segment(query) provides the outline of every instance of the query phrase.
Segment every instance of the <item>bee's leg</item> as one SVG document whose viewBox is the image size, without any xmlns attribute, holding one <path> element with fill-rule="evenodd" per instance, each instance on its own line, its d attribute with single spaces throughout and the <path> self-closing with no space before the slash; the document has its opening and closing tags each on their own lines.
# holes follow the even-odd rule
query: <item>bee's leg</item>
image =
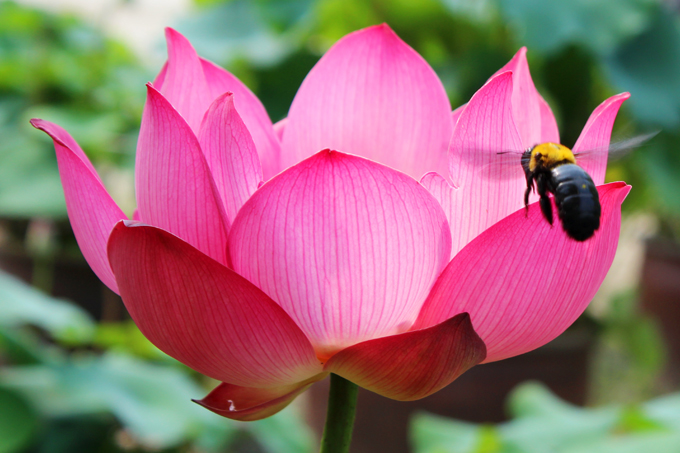
<svg viewBox="0 0 680 453">
<path fill-rule="evenodd" d="M 552 205 L 550 199 L 547 194 L 547 182 L 545 177 L 539 177 L 537 181 L 537 187 L 540 198 L 540 205 L 542 213 L 551 226 L 553 225 L 553 216 Z"/>
<path fill-rule="evenodd" d="M 543 215 L 552 227 L 553 223 L 553 214 L 551 201 L 549 197 L 545 193 L 540 196 L 540 205 Z"/>
<path fill-rule="evenodd" d="M 527 174 L 527 187 L 524 194 L 525 214 L 525 216 L 528 216 L 528 211 L 529 197 L 534 184 L 533 175 L 531 175 Z"/>
</svg>

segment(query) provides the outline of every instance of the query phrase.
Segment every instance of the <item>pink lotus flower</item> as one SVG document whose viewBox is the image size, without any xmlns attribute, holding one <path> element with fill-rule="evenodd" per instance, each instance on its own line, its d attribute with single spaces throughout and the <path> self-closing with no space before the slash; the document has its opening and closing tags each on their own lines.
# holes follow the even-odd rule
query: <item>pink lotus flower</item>
<svg viewBox="0 0 680 453">
<path fill-rule="evenodd" d="M 70 219 L 83 254 L 102 281 L 121 295 L 130 314 L 143 333 L 162 350 L 197 371 L 223 382 L 199 403 L 221 415 L 238 420 L 257 420 L 279 411 L 314 382 L 332 372 L 391 399 L 412 400 L 432 394 L 478 363 L 503 359 L 535 349 L 559 335 L 580 315 L 601 283 L 613 259 L 620 227 L 620 205 L 630 188 L 621 182 L 599 186 L 603 222 L 593 238 L 581 244 L 568 238 L 560 228 L 551 228 L 533 204 L 526 217 L 521 201 L 525 183 L 519 161 L 509 177 L 492 178 L 496 150 L 520 149 L 541 141 L 559 141 L 554 117 L 532 84 L 523 50 L 452 117 L 445 91 L 431 67 L 384 24 L 350 34 L 337 43 L 312 70 L 298 91 L 287 119 L 273 127 L 260 101 L 230 73 L 197 56 L 189 42 L 173 30 L 167 30 L 169 61 L 149 90 L 137 149 L 135 221 L 129 221 L 108 194 L 93 167 L 75 141 L 60 127 L 39 119 L 31 123 L 53 137 Z M 575 149 L 605 146 L 623 94 L 600 105 L 589 121 Z M 588 172 L 602 185 L 606 158 L 603 154 Z"/>
</svg>

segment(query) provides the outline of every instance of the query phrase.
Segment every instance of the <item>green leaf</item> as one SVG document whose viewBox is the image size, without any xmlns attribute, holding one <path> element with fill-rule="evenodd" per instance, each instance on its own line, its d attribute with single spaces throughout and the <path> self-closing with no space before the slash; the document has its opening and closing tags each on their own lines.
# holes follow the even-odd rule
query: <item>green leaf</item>
<svg viewBox="0 0 680 453">
<path fill-rule="evenodd" d="M 73 304 L 50 297 L 7 274 L 0 272 L 0 326 L 11 327 L 16 327 L 27 324 L 35 325 L 46 330 L 56 338 L 63 341 L 86 341 L 93 337 L 95 325 L 89 315 L 82 309 Z"/>
<path fill-rule="evenodd" d="M 577 447 L 561 449 L 559 453 L 664 453 L 675 453 L 680 451 L 680 433 L 676 432 L 670 433 L 665 432 L 663 433 L 650 433 L 620 436 L 614 436 L 586 445 L 580 445 Z"/>
<path fill-rule="evenodd" d="M 0 215 L 5 217 L 24 218 L 37 217 L 66 218 L 66 207 L 53 148 L 36 140 L 30 139 L 12 126 L 0 127 L 0 135 L 4 138 L 0 142 L 0 156 L 2 156 L 2 165 L 0 165 Z"/>
<path fill-rule="evenodd" d="M 256 2 L 241 0 L 236 0 L 216 5 L 205 10 L 179 24 L 178 30 L 187 36 L 197 50 L 200 55 L 211 60 L 225 64 L 239 58 L 245 58 L 251 63 L 261 66 L 270 66 L 278 63 L 292 52 L 298 44 L 296 33 L 282 34 L 274 29 L 261 9 L 257 7 Z"/>
<path fill-rule="evenodd" d="M 143 358 L 158 360 L 176 361 L 162 352 L 147 339 L 141 332 L 131 319 L 130 321 L 115 323 L 104 323 L 97 325 L 96 332 L 93 342 L 94 345 L 106 350 L 127 353 Z"/>
<path fill-rule="evenodd" d="M 267 453 L 301 453 L 312 452 L 315 445 L 315 437 L 308 425 L 304 422 L 298 406 L 294 403 L 274 416 L 245 425 L 245 426 Z"/>
<path fill-rule="evenodd" d="M 0 388 L 0 453 L 11 453 L 18 452 L 29 443 L 36 428 L 38 420 L 37 415 L 25 398 L 13 391 Z"/>
<path fill-rule="evenodd" d="M 666 431 L 664 424 L 650 417 L 644 411 L 640 406 L 630 406 L 623 409 L 618 423 L 614 430 L 619 433 L 635 433 L 651 431 Z"/>
<path fill-rule="evenodd" d="M 422 412 L 412 416 L 409 434 L 410 441 L 416 453 L 476 453 L 482 433 L 482 428 L 478 425 L 446 418 Z"/>
<path fill-rule="evenodd" d="M 585 410 L 561 400 L 544 385 L 536 382 L 529 382 L 520 385 L 510 394 L 508 407 L 514 419 L 498 427 L 505 445 L 510 446 L 518 451 L 529 453 L 539 453 L 545 451 L 556 451 L 565 446 L 587 443 L 607 436 L 619 420 L 619 410 L 615 408 L 606 408 L 591 410 Z"/>
<path fill-rule="evenodd" d="M 111 413 L 123 424 L 138 441 L 150 448 L 168 448 L 195 438 L 209 430 L 228 433 L 235 429 L 235 424 L 194 404 L 190 399 L 203 397 L 206 392 L 192 381 L 182 369 L 149 364 L 128 356 L 111 354 L 98 358 L 85 358 L 71 362 L 53 363 L 40 366 L 8 367 L 0 372 L 0 385 L 22 393 L 47 417 L 72 417 L 87 414 Z"/>
<path fill-rule="evenodd" d="M 462 17 L 474 22 L 485 23 L 490 23 L 496 14 L 496 10 L 495 3 L 490 0 L 477 0 L 473 1 L 465 0 L 441 0 L 453 15 Z"/>
<path fill-rule="evenodd" d="M 501 9 L 506 18 L 513 24 L 518 33 L 518 41 L 533 50 L 548 53 L 555 53 L 571 44 L 577 44 L 600 54 L 607 54 L 615 49 L 619 44 L 643 31 L 649 24 L 651 16 L 659 2 L 654 0 L 500 0 Z"/>
<path fill-rule="evenodd" d="M 675 13 L 660 7 L 647 31 L 638 36 L 616 50 L 611 57 L 605 60 L 605 68 L 613 84 L 619 88 L 629 91 L 633 94 L 627 104 L 637 118 L 642 121 L 665 127 L 677 127 L 680 122 L 680 53 L 680 30 Z"/>
</svg>

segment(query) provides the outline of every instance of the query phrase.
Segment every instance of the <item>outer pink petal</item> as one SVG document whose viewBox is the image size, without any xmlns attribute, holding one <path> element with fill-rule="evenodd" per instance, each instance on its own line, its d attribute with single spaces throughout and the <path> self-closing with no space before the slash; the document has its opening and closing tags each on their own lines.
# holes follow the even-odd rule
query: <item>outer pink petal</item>
<svg viewBox="0 0 680 453">
<path fill-rule="evenodd" d="M 455 210 L 457 201 L 456 194 L 456 189 L 451 186 L 442 176 L 434 172 L 431 172 L 424 175 L 419 183 L 428 190 L 439 203 L 445 214 L 451 228 L 455 228 L 460 223 L 460 219 L 456 222 L 456 216 L 460 214 Z M 454 254 L 453 249 L 449 258 L 453 258 Z M 452 236 L 455 236 L 455 230 L 452 229 Z"/>
<path fill-rule="evenodd" d="M 89 265 L 98 277 L 113 291 L 118 293 L 118 287 L 106 255 L 106 243 L 112 228 L 118 221 L 127 217 L 109 195 L 90 162 L 72 137 L 62 128 L 52 123 L 38 119 L 33 119 L 30 124 L 45 132 L 53 139 L 70 222 L 80 248 Z"/>
<path fill-rule="evenodd" d="M 34 127 L 47 133 L 55 142 L 55 147 L 58 141 L 60 146 L 67 149 L 81 160 L 82 164 L 91 171 L 97 180 L 102 181 L 96 170 L 80 146 L 67 131 L 60 126 L 54 123 L 40 119 L 32 119 L 30 122 Z"/>
<path fill-rule="evenodd" d="M 109 259 L 120 288 L 120 293 L 131 316 L 144 335 L 160 349 L 190 367 L 213 378 L 247 387 L 269 387 L 294 384 L 322 372 L 321 367 L 308 340 L 286 313 L 273 301 L 253 285 L 226 267 L 211 259 L 180 239 L 161 229 L 140 224 L 119 222 L 115 227 L 108 244 Z"/>
<path fill-rule="evenodd" d="M 182 116 L 190 126 L 193 131 L 197 133 L 200 127 L 202 119 L 212 100 L 216 98 L 210 91 L 198 56 L 188 40 L 178 32 L 170 28 L 166 28 L 166 37 L 168 49 L 168 61 L 162 72 L 157 79 L 163 83 L 158 88 L 164 96 Z"/>
<path fill-rule="evenodd" d="M 282 142 L 285 129 L 288 123 L 288 119 L 287 117 L 282 119 L 273 125 L 274 131 L 280 142 L 281 140 Z"/>
<path fill-rule="evenodd" d="M 309 388 L 313 383 L 326 377 L 328 373 L 322 373 L 305 381 L 291 385 L 271 388 L 259 388 L 241 387 L 226 383 L 221 383 L 202 400 L 193 400 L 198 404 L 220 415 L 234 420 L 245 421 L 259 420 L 273 415 L 286 407 L 300 394 Z"/>
<path fill-rule="evenodd" d="M 404 43 L 387 25 L 383 24 L 349 34 L 334 45 L 308 74 L 292 103 L 283 140 L 282 155 L 284 166 L 289 166 L 325 148 L 331 148 L 369 158 L 418 178 L 428 171 L 438 171 L 445 175 L 447 146 L 452 130 L 450 104 L 442 84 L 430 66 L 411 48 Z"/>
<path fill-rule="evenodd" d="M 629 98 L 630 94 L 626 92 L 613 96 L 606 100 L 595 109 L 588 120 L 573 149 L 575 153 L 587 151 L 594 151 L 588 154 L 587 158 L 582 160 L 577 159 L 580 166 L 582 166 L 591 177 L 597 186 L 604 183 L 607 161 L 608 151 L 611 135 L 613 125 L 620 107 L 625 100 Z"/>
<path fill-rule="evenodd" d="M 213 100 L 228 91 L 233 93 L 235 107 L 251 135 L 255 144 L 260 159 L 265 180 L 269 179 L 283 169 L 280 159 L 281 146 L 273 128 L 272 123 L 264 107 L 258 98 L 237 78 L 222 68 L 206 60 L 201 59 L 203 70 Z"/>
<path fill-rule="evenodd" d="M 487 228 L 522 206 L 526 181 L 518 155 L 512 154 L 499 155 L 499 152 L 511 150 L 520 152 L 522 144 L 513 120 L 511 99 L 513 82 L 512 73 L 505 72 L 490 79 L 472 98 L 460 115 L 452 136 L 450 148 L 450 172 L 454 185 L 459 189 L 452 191 L 450 198 L 451 205 L 444 208 L 450 217 L 452 237 L 452 254 L 456 253 L 471 240 Z M 501 157 L 510 157 L 516 160 L 516 164 L 505 166 L 499 165 Z"/>
<path fill-rule="evenodd" d="M 410 328 L 434 280 L 448 260 L 450 251 L 450 233 L 444 212 L 433 197 L 409 176 L 368 160 L 326 149 L 278 175 L 260 188 L 239 211 L 230 234 L 229 245 L 233 268 L 279 303 L 308 336 L 320 357 L 327 357 L 343 348 L 371 338 L 404 332 Z"/>
<path fill-rule="evenodd" d="M 452 122 L 454 128 L 457 123 L 459 118 L 467 104 L 462 104 L 464 105 L 460 106 L 451 112 L 451 116 Z"/>
<path fill-rule="evenodd" d="M 236 214 L 246 200 L 254 193 L 262 179 L 262 171 L 254 143 L 246 127 L 234 107 L 233 94 L 227 92 L 214 102 L 206 114 L 199 133 L 199 142 L 225 207 L 226 215 L 230 222 L 235 218 Z"/>
<path fill-rule="evenodd" d="M 508 63 L 495 74 L 499 74 L 511 70 L 513 74 L 513 90 L 512 99 L 514 119 L 522 140 L 522 150 L 544 142 L 554 142 L 559 143 L 557 124 L 550 108 L 537 91 L 533 82 L 526 57 L 527 47 L 522 47 Z"/>
<path fill-rule="evenodd" d="M 487 346 L 487 363 L 528 352 L 550 341 L 563 332 L 584 310 L 601 284 L 612 262 L 617 246 L 620 227 L 620 205 L 631 188 L 623 183 L 613 183 L 598 187 L 602 209 L 601 227 L 592 238 L 584 242 L 578 242 L 568 238 L 558 223 L 552 228 L 543 218 L 537 203 L 531 205 L 527 218 L 523 209 L 516 212 L 487 230 L 457 254 L 440 276 L 422 310 L 413 328 L 426 328 L 461 312 L 470 312 L 473 326 Z"/>
<path fill-rule="evenodd" d="M 135 181 L 137 203 L 142 221 L 173 232 L 208 255 L 224 264 L 228 261 L 226 247 L 228 225 L 222 203 L 197 139 L 185 121 L 163 96 L 149 84 L 147 101 L 144 111 L 137 148 Z"/>
<path fill-rule="evenodd" d="M 324 369 L 339 375 L 367 389 L 386 397 L 402 401 L 409 401 L 424 398 L 446 386 L 470 368 L 484 360 L 486 353 L 485 345 L 473 329 L 469 314 L 463 313 L 430 328 L 371 340 L 357 344 L 341 351 L 332 357 L 326 364 Z"/>
</svg>

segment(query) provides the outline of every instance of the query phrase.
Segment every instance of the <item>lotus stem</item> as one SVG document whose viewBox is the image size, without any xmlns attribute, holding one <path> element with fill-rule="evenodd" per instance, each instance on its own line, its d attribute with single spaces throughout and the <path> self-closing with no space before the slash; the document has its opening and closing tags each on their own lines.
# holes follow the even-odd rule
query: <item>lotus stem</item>
<svg viewBox="0 0 680 453">
<path fill-rule="evenodd" d="M 358 390 L 357 385 L 335 374 L 331 374 L 331 377 L 327 416 L 321 443 L 321 448 L 320 453 L 348 453 L 350 446 L 355 416 Z"/>
</svg>

